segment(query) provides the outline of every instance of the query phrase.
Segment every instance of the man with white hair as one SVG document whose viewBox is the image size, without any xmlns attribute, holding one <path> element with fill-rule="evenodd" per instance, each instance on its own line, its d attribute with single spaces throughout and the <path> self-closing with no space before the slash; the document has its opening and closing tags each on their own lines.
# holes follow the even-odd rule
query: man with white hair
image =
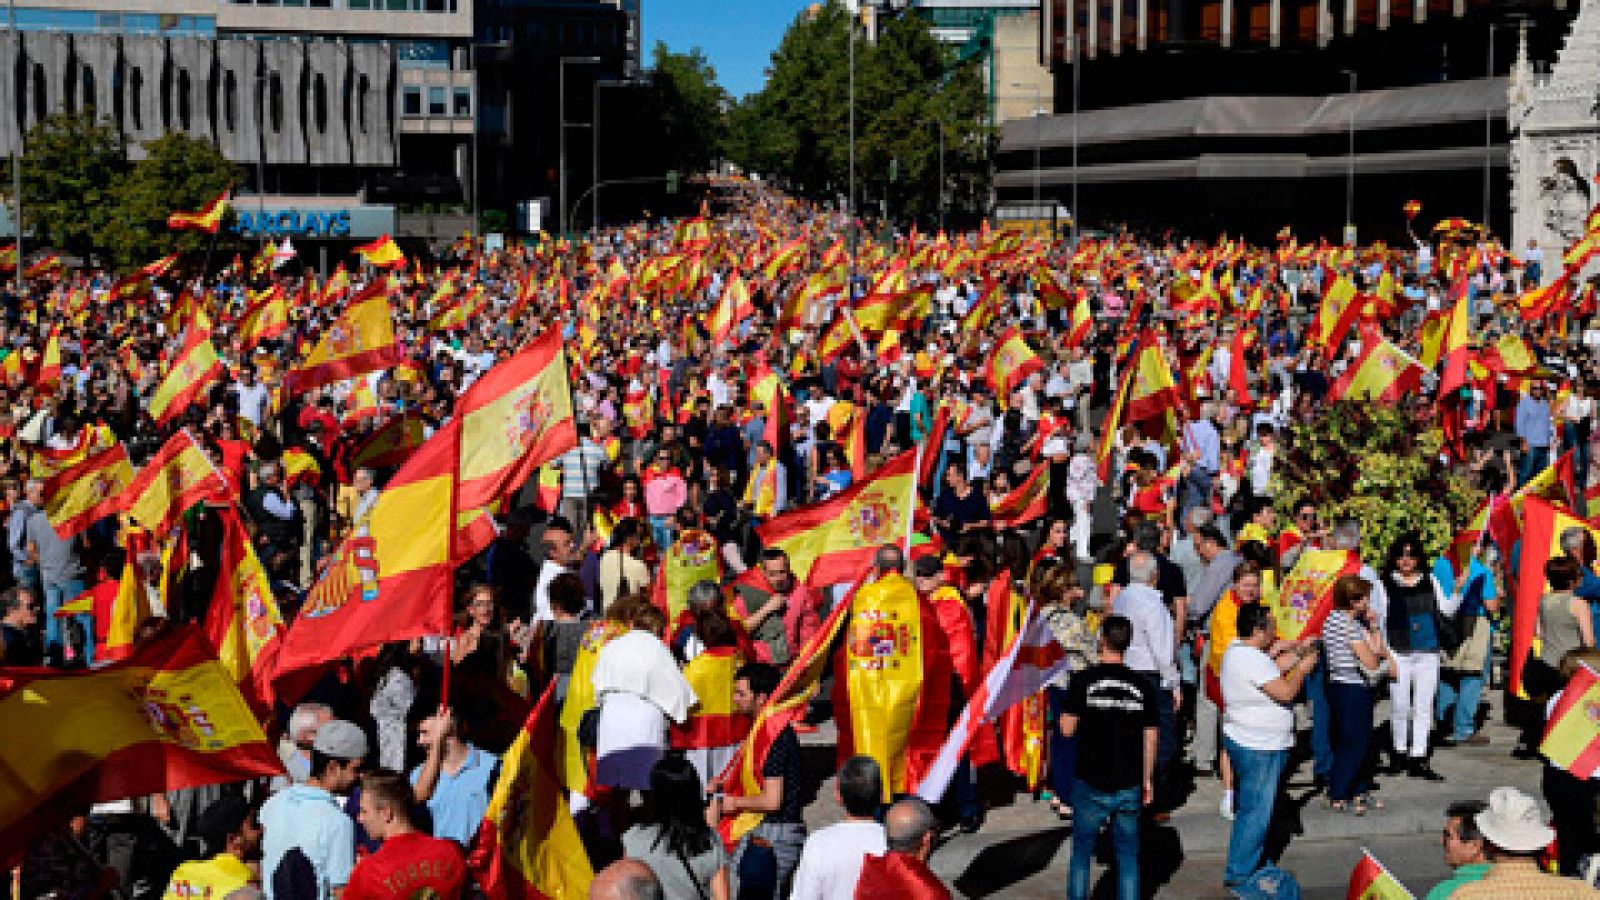
<svg viewBox="0 0 1600 900">
<path fill-rule="evenodd" d="M 333 718 L 332 709 L 325 704 L 314 702 L 306 702 L 297 705 L 291 714 L 284 738 L 280 740 L 278 751 L 288 775 L 275 777 L 271 784 L 271 791 L 276 792 L 292 784 L 303 784 L 310 775 L 311 753 L 317 733 L 321 726 Z"/>
<path fill-rule="evenodd" d="M 1175 658 L 1174 615 L 1155 586 L 1159 572 L 1158 560 L 1153 554 L 1140 551 L 1128 559 L 1129 585 L 1117 593 L 1110 612 L 1127 618 L 1133 626 L 1133 636 L 1124 655 L 1124 664 L 1148 682 L 1155 692 L 1159 725 L 1155 780 L 1160 804 L 1160 791 L 1167 771 L 1178 750 L 1176 712 L 1181 703 L 1181 681 Z"/>
</svg>

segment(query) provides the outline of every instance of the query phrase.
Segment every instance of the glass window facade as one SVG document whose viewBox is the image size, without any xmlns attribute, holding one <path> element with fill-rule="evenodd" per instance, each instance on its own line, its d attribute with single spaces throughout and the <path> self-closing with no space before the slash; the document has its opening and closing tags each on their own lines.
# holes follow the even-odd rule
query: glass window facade
<svg viewBox="0 0 1600 900">
<path fill-rule="evenodd" d="M 26 31 L 51 31 L 73 33 L 102 33 L 210 37 L 216 36 L 215 17 L 153 13 L 106 12 L 88 10 L 44 9 L 19 6 L 15 11 L 18 30 Z"/>
</svg>

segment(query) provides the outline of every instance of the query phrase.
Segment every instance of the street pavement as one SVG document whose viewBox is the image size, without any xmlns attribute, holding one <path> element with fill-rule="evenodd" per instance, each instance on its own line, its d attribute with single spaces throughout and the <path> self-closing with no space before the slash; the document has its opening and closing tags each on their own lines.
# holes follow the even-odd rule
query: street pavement
<svg viewBox="0 0 1600 900">
<path fill-rule="evenodd" d="M 1492 788 L 1509 784 L 1539 797 L 1540 763 L 1511 757 L 1517 733 L 1501 723 L 1499 693 L 1492 696 L 1484 733 L 1492 740 L 1488 746 L 1440 749 L 1434 753 L 1433 766 L 1446 780 L 1437 784 L 1400 776 L 1379 776 L 1376 796 L 1387 807 L 1360 817 L 1327 809 L 1324 793 L 1311 787 L 1309 762 L 1298 756 L 1278 807 L 1271 846 L 1280 848 L 1280 865 L 1296 875 L 1307 898 L 1343 898 L 1349 874 L 1366 846 L 1418 897 L 1447 875 L 1439 850 L 1444 809 L 1455 801 L 1485 799 Z M 980 779 L 991 804 L 984 827 L 973 836 L 951 831 L 936 851 L 930 865 L 959 897 L 1058 898 L 1064 895 L 1071 844 L 1069 828 L 1043 803 L 1012 791 L 1013 784 L 989 784 L 1005 775 Z M 1220 883 L 1231 825 L 1219 817 L 1220 783 L 1213 778 L 1200 778 L 1168 823 L 1148 826 L 1141 837 L 1141 868 L 1145 896 L 1197 899 L 1229 896 Z M 835 769 L 832 723 L 803 738 L 809 772 L 819 778 Z M 807 823 L 813 831 L 841 818 L 831 777 L 819 785 L 817 800 L 807 810 Z M 1095 865 L 1096 897 L 1114 897 L 1114 885 L 1099 862 Z M 1387 700 L 1380 703 L 1376 721 L 1387 721 Z M 1380 728 L 1373 741 L 1387 740 L 1387 728 Z"/>
</svg>

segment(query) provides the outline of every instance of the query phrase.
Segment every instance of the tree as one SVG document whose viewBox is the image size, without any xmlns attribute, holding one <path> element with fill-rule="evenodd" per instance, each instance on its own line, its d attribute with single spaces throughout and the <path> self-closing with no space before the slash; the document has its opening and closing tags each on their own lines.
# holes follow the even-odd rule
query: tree
<svg viewBox="0 0 1600 900">
<path fill-rule="evenodd" d="M 26 133 L 22 162 L 23 219 L 25 225 L 52 247 L 86 258 L 98 245 L 102 230 L 117 217 L 112 191 L 125 164 L 125 144 L 110 119 L 96 119 L 92 113 L 61 113 L 44 118 Z"/>
<path fill-rule="evenodd" d="M 165 225 L 168 214 L 176 210 L 199 210 L 223 191 L 242 180 L 243 173 L 210 142 L 179 132 L 171 132 L 142 145 L 146 155 L 118 178 L 111 192 L 117 215 L 101 231 L 101 242 L 119 267 L 137 266 L 174 251 L 189 254 L 203 253 L 213 241 L 212 236 L 196 231 L 169 231 Z"/>
<path fill-rule="evenodd" d="M 1462 522 L 1468 521 L 1484 495 L 1441 462 L 1442 433 L 1402 409 L 1358 401 L 1342 401 L 1325 408 L 1312 422 L 1293 424 L 1287 446 L 1274 464 L 1274 506 L 1281 521 L 1289 521 L 1301 504 L 1313 504 L 1324 523 L 1353 518 L 1362 525 L 1362 557 L 1371 563 L 1385 558 L 1395 540 L 1407 531 L 1419 531 L 1430 560 L 1444 551 Z"/>
<path fill-rule="evenodd" d="M 953 210 L 979 211 L 986 201 L 988 160 L 992 131 L 987 124 L 987 99 L 976 60 L 958 61 L 954 50 L 934 40 L 926 20 L 907 12 L 881 21 L 875 44 L 858 32 L 856 44 L 856 184 L 860 206 L 885 202 L 892 216 L 930 219 L 938 212 L 942 186 Z M 730 116 L 729 157 L 748 170 L 780 177 L 798 192 L 821 200 L 844 196 L 849 182 L 849 12 L 835 1 L 799 14 L 774 52 L 764 89 L 742 101 Z M 941 131 L 944 138 L 944 184 L 939 181 Z"/>
<path fill-rule="evenodd" d="M 701 49 L 696 46 L 686 53 L 674 53 L 661 41 L 654 48 L 652 73 L 653 102 L 662 144 L 657 147 L 671 168 L 686 172 L 707 171 L 722 154 L 726 131 L 726 113 L 729 102 L 728 92 L 716 81 L 716 72 Z"/>
</svg>

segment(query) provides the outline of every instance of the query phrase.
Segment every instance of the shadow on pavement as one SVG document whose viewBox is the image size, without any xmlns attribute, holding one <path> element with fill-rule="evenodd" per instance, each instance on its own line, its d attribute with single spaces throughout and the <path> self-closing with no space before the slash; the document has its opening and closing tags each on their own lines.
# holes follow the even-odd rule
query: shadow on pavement
<svg viewBox="0 0 1600 900">
<path fill-rule="evenodd" d="M 989 846 L 978 853 L 961 876 L 952 885 L 966 897 L 977 898 L 991 896 L 1044 870 L 1066 842 L 1071 830 L 1061 826 Z"/>
</svg>

